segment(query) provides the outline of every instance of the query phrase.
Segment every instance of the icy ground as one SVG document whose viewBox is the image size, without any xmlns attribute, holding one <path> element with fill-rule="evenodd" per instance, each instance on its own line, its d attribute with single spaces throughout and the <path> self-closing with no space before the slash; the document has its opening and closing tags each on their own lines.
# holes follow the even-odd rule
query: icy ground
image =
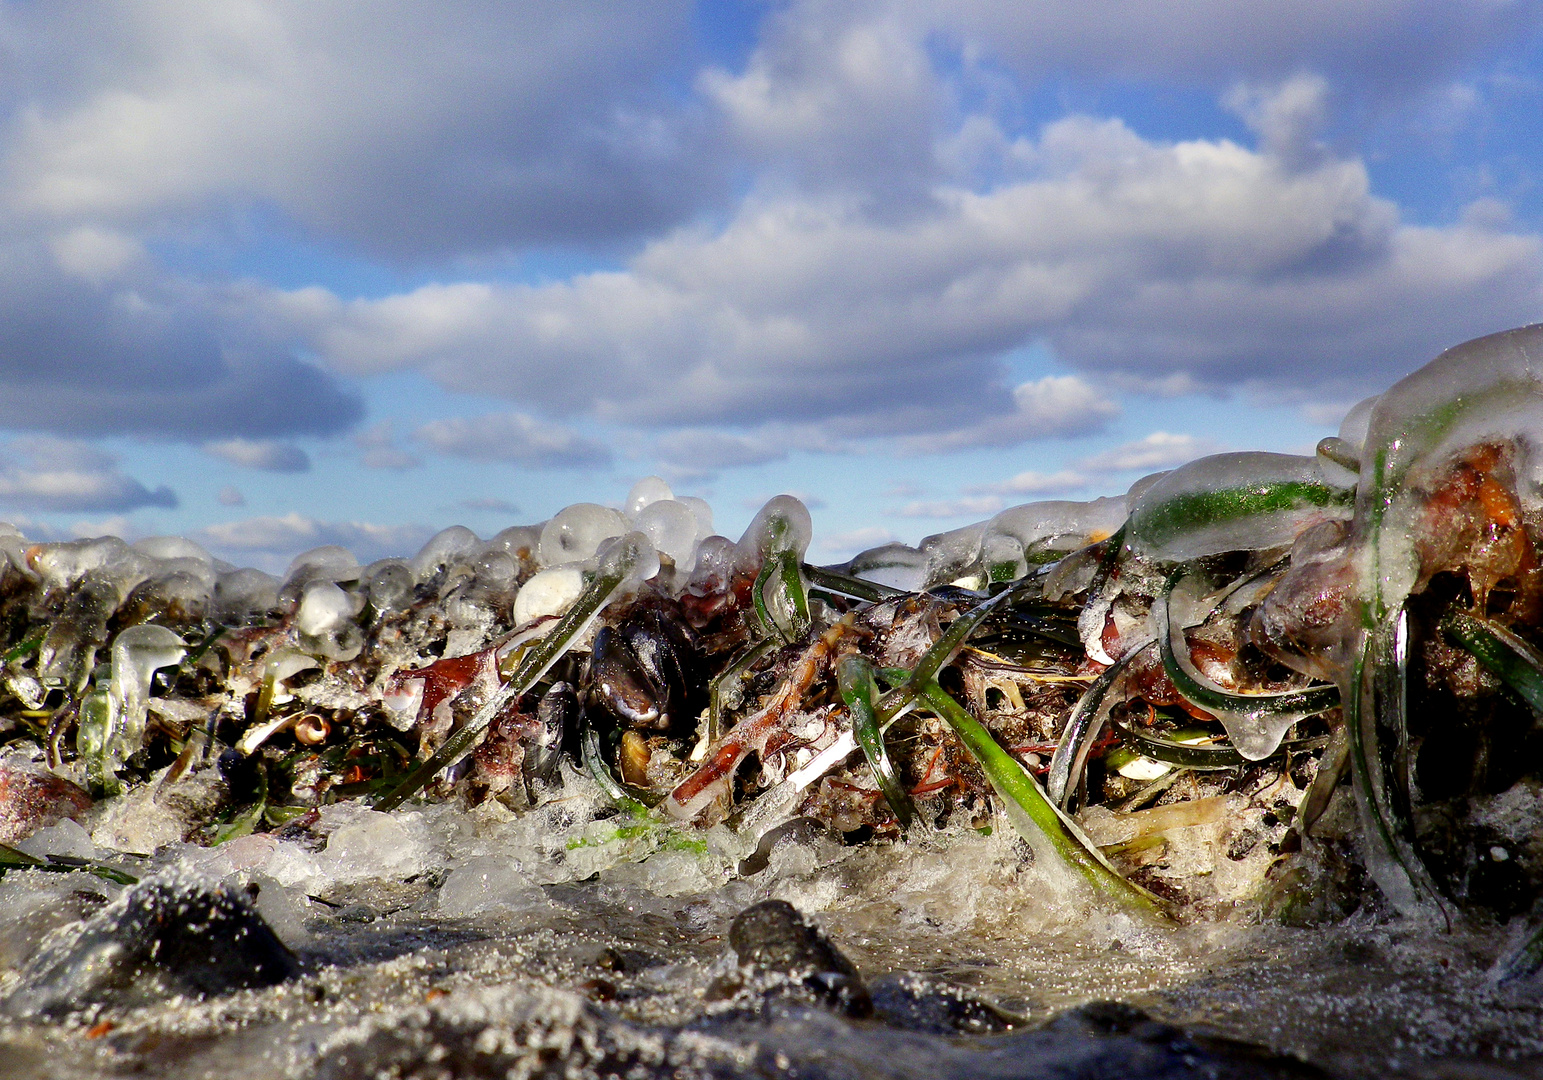
<svg viewBox="0 0 1543 1080">
<path fill-rule="evenodd" d="M 0 1073 L 9 1076 L 279 1077 L 576 1075 L 1035 1076 L 1260 1076 L 1323 1075 L 1534 1076 L 1543 1071 L 1543 994 L 1538 986 L 1497 986 L 1491 970 L 1520 932 L 1451 933 L 1359 916 L 1340 926 L 1303 929 L 1230 923 L 1163 929 L 1104 914 L 1048 868 L 1035 865 L 1009 831 L 939 833 L 902 845 L 848 845 L 807 828 L 747 857 L 721 828 L 685 847 L 655 828 L 618 823 L 583 778 L 569 773 L 563 790 L 535 811 L 516 817 L 492 801 L 470 812 L 446 802 L 384 816 L 351 803 L 329 806 L 311 829 L 293 836 L 251 835 L 211 849 L 173 843 L 150 860 L 110 854 L 158 841 L 150 802 L 35 833 L 22 848 L 102 859 L 140 877 L 170 868 L 254 892 L 256 908 L 300 960 L 301 976 L 267 989 L 138 1003 L 124 987 L 64 1016 L 14 1015 L 0 1026 Z M 727 931 L 737 912 L 773 896 L 814 917 L 867 981 L 880 1019 L 848 1019 L 804 1002 L 776 1008 L 744 995 L 727 1000 L 715 985 L 736 966 Z M 119 896 L 126 887 L 88 873 L 10 872 L 0 883 L 0 988 L 13 1014 L 26 1012 L 22 968 L 39 947 Z M 1098 1000 L 1130 1003 L 1183 1032 L 1146 1020 L 1066 1011 Z M 1272 1059 L 1220 1037 L 1293 1056 L 1312 1066 Z"/>
</svg>

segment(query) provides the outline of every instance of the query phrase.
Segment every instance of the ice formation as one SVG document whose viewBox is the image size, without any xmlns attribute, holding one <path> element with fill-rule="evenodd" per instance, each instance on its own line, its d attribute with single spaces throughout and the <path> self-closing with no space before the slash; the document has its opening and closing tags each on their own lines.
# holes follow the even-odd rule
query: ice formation
<svg viewBox="0 0 1543 1080">
<path fill-rule="evenodd" d="M 584 502 L 486 539 L 455 525 L 415 552 L 365 565 L 340 546 L 303 552 L 280 577 L 227 565 L 179 537 L 31 544 L 18 528 L 0 524 L 4 712 L 15 747 L 0 765 L 0 822 L 14 867 L 72 858 L 110 877 L 185 863 L 220 881 L 260 884 L 258 910 L 297 948 L 321 913 L 402 905 L 435 920 L 553 920 L 568 890 L 595 879 L 629 897 L 751 900 L 761 868 L 816 905 L 925 889 L 883 876 L 868 848 L 904 860 L 906 875 L 937 878 L 933 903 L 947 918 L 968 874 L 1033 874 L 1047 927 L 1075 912 L 1140 928 L 1156 908 L 1199 922 L 1241 909 L 1286 922 L 1332 919 L 1367 900 L 1348 867 L 1364 867 L 1382 900 L 1413 918 L 1525 919 L 1543 888 L 1535 715 L 1543 714 L 1543 573 L 1537 555 L 1543 500 L 1543 327 L 1527 327 L 1460 346 L 1355 410 L 1313 457 L 1226 452 L 1139 480 L 1124 496 L 1026 503 L 964 528 L 864 551 L 838 567 L 810 565 L 810 511 L 788 494 L 767 502 L 738 540 L 715 534 L 708 505 L 646 477 L 614 508 Z M 1512 943 L 1506 973 L 1543 969 L 1543 937 Z"/>
</svg>

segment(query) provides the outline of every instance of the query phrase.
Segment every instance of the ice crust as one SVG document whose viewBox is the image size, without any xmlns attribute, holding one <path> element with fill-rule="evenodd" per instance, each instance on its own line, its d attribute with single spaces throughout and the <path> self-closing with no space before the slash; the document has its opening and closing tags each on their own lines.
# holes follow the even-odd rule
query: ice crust
<svg viewBox="0 0 1543 1080">
<path fill-rule="evenodd" d="M 1288 545 L 1297 534 L 1320 520 L 1346 520 L 1352 515 L 1352 502 L 1329 484 L 1316 458 L 1257 452 L 1234 452 L 1203 457 L 1162 476 L 1145 489 L 1131 504 L 1126 542 L 1135 552 L 1163 562 L 1183 562 L 1226 551 L 1251 550 Z M 1278 509 L 1262 512 L 1231 513 L 1230 506 L 1278 505 Z M 1288 497 L 1283 494 L 1294 491 L 1323 494 Z"/>
</svg>

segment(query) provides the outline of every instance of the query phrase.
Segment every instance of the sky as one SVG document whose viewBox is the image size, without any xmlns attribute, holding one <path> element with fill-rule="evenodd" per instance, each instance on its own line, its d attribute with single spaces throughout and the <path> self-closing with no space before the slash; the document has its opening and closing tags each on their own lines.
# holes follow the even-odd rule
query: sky
<svg viewBox="0 0 1543 1080">
<path fill-rule="evenodd" d="M 718 531 L 736 537 L 768 496 L 791 491 L 812 508 L 815 562 L 956 527 L 1025 501 L 1118 494 L 1140 475 L 1225 449 L 1307 452 L 1351 407 L 1461 340 L 1543 319 L 1543 0 L 1037 0 L 424 3 L 249 0 L 57 4 L 0 0 L 0 516 L 33 537 L 189 535 L 229 561 L 279 571 L 304 548 L 341 542 L 365 560 L 413 551 L 438 529 L 461 523 L 485 537 L 583 500 L 616 505 L 647 474 L 713 503 Z"/>
</svg>

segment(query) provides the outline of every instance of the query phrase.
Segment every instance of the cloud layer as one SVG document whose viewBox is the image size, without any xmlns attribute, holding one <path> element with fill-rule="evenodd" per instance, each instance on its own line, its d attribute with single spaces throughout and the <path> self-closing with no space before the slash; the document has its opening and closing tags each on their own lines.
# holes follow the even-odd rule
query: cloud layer
<svg viewBox="0 0 1543 1080">
<path fill-rule="evenodd" d="M 772 464 L 799 450 L 932 455 L 1123 431 L 1117 392 L 1249 394 L 1326 414 L 1467 337 L 1543 318 L 1543 239 L 1482 181 L 1483 161 L 1443 214 L 1415 213 L 1373 187 L 1368 132 L 1394 130 L 1446 108 L 1451 125 L 1481 125 L 1501 79 L 1539 38 L 1541 0 L 1285 0 L 1271 5 L 1181 0 L 1099 7 L 1062 0 L 800 0 L 754 8 L 753 40 L 741 50 L 709 49 L 700 29 L 721 14 L 680 0 L 543 5 L 247 0 L 223 4 L 116 2 L 77 8 L 14 3 L 0 8 L 0 430 L 50 433 L 55 442 L 14 442 L 0 474 L 0 502 L 33 512 L 171 507 L 176 500 L 67 441 L 113 435 L 183 442 L 240 467 L 282 476 L 314 464 L 294 440 L 353 437 L 354 450 L 315 458 L 404 471 L 429 459 L 601 471 L 630 454 L 684 479 Z M 1205 449 L 1192 435 L 1160 434 L 1065 468 L 1025 473 L 952 504 L 914 501 L 896 513 L 923 517 L 1016 497 L 1074 492 L 1111 473 L 1163 467 Z M 460 416 L 366 426 L 363 391 L 391 372 L 418 372 L 452 395 L 476 396 Z M 300 541 L 345 527 L 290 514 L 245 527 Z M 1185 101 L 1168 126 L 1120 107 L 1145 93 Z M 1023 371 L 1025 348 L 1054 365 Z"/>
</svg>

